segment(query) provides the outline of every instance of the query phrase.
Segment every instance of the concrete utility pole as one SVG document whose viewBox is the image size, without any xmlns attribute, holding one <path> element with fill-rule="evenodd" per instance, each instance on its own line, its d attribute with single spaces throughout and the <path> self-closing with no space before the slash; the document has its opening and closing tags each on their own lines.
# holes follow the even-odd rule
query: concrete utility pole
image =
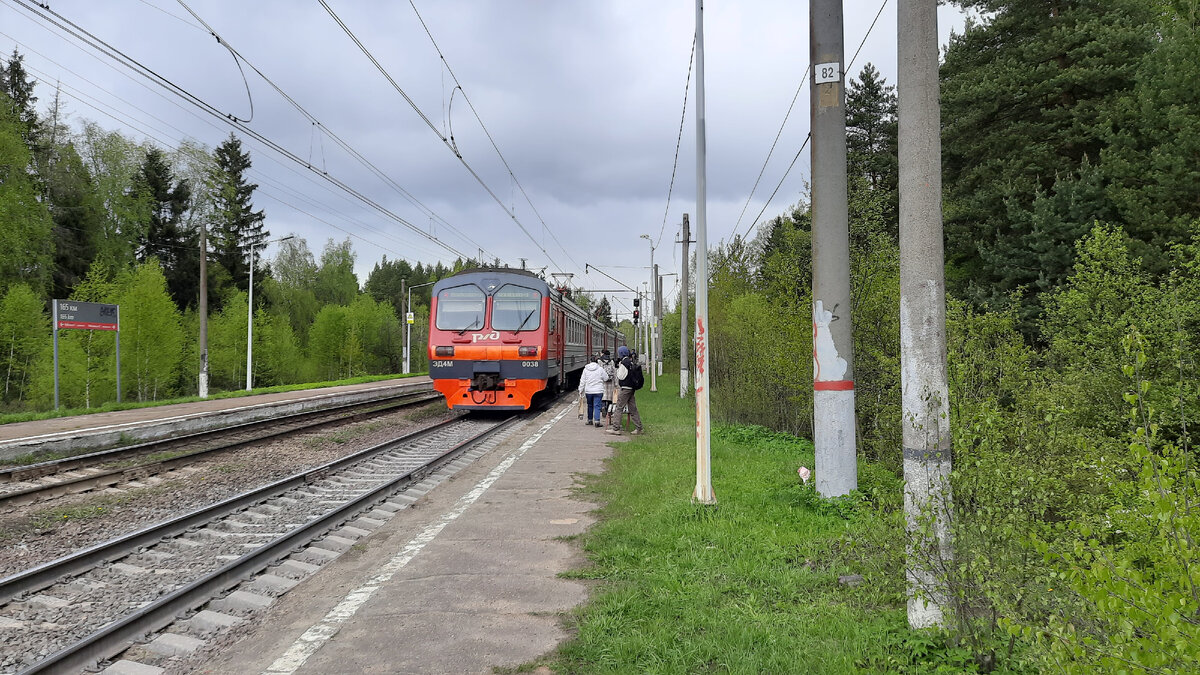
<svg viewBox="0 0 1200 675">
<path fill-rule="evenodd" d="M 430 286 L 437 283 L 435 280 L 427 283 L 407 286 L 406 296 L 405 325 L 404 369 L 403 374 L 411 374 L 411 362 L 410 364 L 412 339 L 411 334 L 412 322 L 409 321 L 409 315 L 413 314 L 412 303 L 412 292 L 414 288 Z"/>
<path fill-rule="evenodd" d="M 249 254 L 250 265 L 248 287 L 248 320 L 246 382 L 245 390 L 248 392 L 252 390 L 253 379 L 252 372 L 253 314 L 253 284 L 255 261 L 255 244 L 251 243 Z M 273 243 L 286 241 L 292 239 L 295 235 L 290 235 L 274 240 L 263 242 L 262 247 Z"/>
<path fill-rule="evenodd" d="M 898 100 L 901 365 L 902 371 L 903 468 L 906 487 L 904 501 L 907 527 L 910 533 L 907 576 L 909 591 L 907 615 L 911 628 L 942 626 L 945 589 L 927 563 L 932 559 L 948 560 L 951 555 L 948 528 L 950 504 L 951 440 L 949 420 L 943 235 L 941 197 L 940 124 L 936 0 L 900 0 L 898 7 Z"/>
<path fill-rule="evenodd" d="M 651 290 L 653 297 L 651 304 L 650 346 L 651 358 L 648 364 L 651 372 L 651 392 L 657 392 L 657 378 L 658 370 L 657 365 L 661 358 L 661 347 L 659 339 L 660 333 L 660 318 L 658 309 L 660 304 L 660 290 L 661 286 L 658 276 L 658 264 L 652 264 L 651 273 Z"/>
<path fill-rule="evenodd" d="M 817 490 L 824 497 L 844 495 L 857 488 L 852 323 L 850 313 L 849 242 L 847 204 L 845 101 L 843 82 L 843 20 L 841 0 L 812 0 L 810 7 L 810 46 L 813 71 L 811 98 L 812 160 L 812 250 L 813 284 L 814 436 Z"/>
<path fill-rule="evenodd" d="M 697 476 L 692 500 L 704 504 L 716 504 L 716 498 L 712 487 L 710 442 L 711 438 L 709 383 L 708 324 L 708 274 L 706 208 L 706 149 L 703 29 L 703 0 L 696 0 L 696 88 L 697 228 L 697 241 L 698 259 L 696 301 L 697 305 L 695 341 L 696 361 Z"/>
<path fill-rule="evenodd" d="M 206 223 L 202 222 L 200 228 L 200 273 L 199 308 L 200 334 L 199 338 L 200 366 L 198 384 L 198 396 L 207 399 L 209 386 L 208 351 L 208 335 L 207 324 L 208 314 L 207 291 L 207 266 Z"/>
<path fill-rule="evenodd" d="M 661 376 L 663 364 L 662 323 L 663 298 L 662 294 L 663 290 L 663 280 L 658 271 L 658 265 L 655 265 L 654 270 L 656 287 L 655 292 L 655 301 L 654 305 L 655 313 L 655 344 L 656 366 L 657 376 Z"/>
<path fill-rule="evenodd" d="M 657 267 L 654 262 L 654 256 L 655 246 L 652 238 L 647 234 L 641 234 L 640 238 L 646 239 L 650 245 L 650 278 L 647 298 L 650 299 L 650 293 L 655 294 L 651 302 L 646 323 L 646 353 L 642 362 L 649 366 L 651 379 L 650 392 L 657 392 L 656 380 L 657 380 L 655 364 L 657 347 L 656 338 L 658 327 L 655 309 L 657 305 Z"/>
<path fill-rule="evenodd" d="M 643 282 L 642 325 L 643 333 L 642 337 L 643 353 L 640 354 L 640 361 L 643 365 L 649 363 L 652 357 L 651 328 L 652 316 L 650 288 L 648 282 Z"/>
<path fill-rule="evenodd" d="M 405 303 L 405 309 L 404 316 L 400 319 L 405 322 L 404 327 L 402 354 L 402 370 L 403 374 L 409 374 L 409 364 L 410 334 L 409 325 L 407 322 L 407 314 L 410 308 Z M 401 290 L 401 298 L 407 298 L 407 279 L 402 277 Z"/>
<path fill-rule="evenodd" d="M 686 398 L 689 386 L 689 352 L 688 307 L 689 303 L 688 288 L 688 273 L 689 263 L 688 248 L 690 235 L 689 226 L 689 216 L 685 212 L 682 223 L 682 261 L 680 306 L 681 310 L 680 363 L 680 398 Z"/>
</svg>

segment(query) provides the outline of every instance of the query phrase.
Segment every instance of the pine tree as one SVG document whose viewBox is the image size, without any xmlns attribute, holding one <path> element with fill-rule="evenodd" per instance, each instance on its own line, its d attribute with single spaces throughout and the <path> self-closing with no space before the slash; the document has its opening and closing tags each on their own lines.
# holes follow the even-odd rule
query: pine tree
<svg viewBox="0 0 1200 675">
<path fill-rule="evenodd" d="M 52 293 L 55 298 L 67 298 L 74 287 L 87 276 L 89 267 L 96 256 L 97 242 L 103 232 L 103 211 L 89 173 L 71 144 L 64 144 L 54 151 L 57 159 L 50 167 L 46 182 L 54 228 L 55 256 Z"/>
<path fill-rule="evenodd" d="M 209 180 L 213 203 L 212 242 L 215 260 L 227 270 L 238 288 L 247 288 L 251 248 L 261 246 L 270 235 L 263 227 L 264 211 L 253 209 L 252 197 L 257 185 L 246 182 L 245 173 L 251 166 L 249 152 L 243 152 L 240 139 L 232 134 L 214 152 L 215 165 L 210 173 Z"/>
<path fill-rule="evenodd" d="M 1081 173 L 1086 159 L 1095 164 L 1107 142 L 1107 120 L 1117 101 L 1133 87 L 1138 66 L 1153 46 L 1156 29 L 1152 4 L 1136 0 L 1116 0 L 1100 3 L 1071 0 L 1025 3 L 1008 0 L 960 0 L 958 4 L 988 17 L 983 24 L 968 23 L 965 33 L 952 37 L 941 72 L 944 183 L 947 196 L 945 211 L 948 258 L 953 268 L 947 279 L 977 302 L 1005 301 L 1016 288 L 1038 290 L 1061 283 L 1070 269 L 1075 239 L 1108 210 L 1102 191 L 1079 190 L 1091 179 Z M 1026 295 L 1025 318 L 1037 313 L 1037 295 Z M 1056 212 L 1056 206 L 1069 206 L 1070 213 Z"/>
</svg>

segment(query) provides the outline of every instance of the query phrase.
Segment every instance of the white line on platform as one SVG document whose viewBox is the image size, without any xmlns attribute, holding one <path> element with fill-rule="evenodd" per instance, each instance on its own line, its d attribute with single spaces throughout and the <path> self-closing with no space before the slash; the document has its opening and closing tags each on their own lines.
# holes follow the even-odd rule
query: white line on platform
<svg viewBox="0 0 1200 675">
<path fill-rule="evenodd" d="M 290 675 L 297 670 L 329 640 L 340 630 L 341 626 L 354 616 L 382 585 L 388 582 L 399 570 L 405 566 L 450 523 L 459 517 L 476 501 L 528 450 L 565 415 L 577 407 L 573 402 L 542 427 L 496 467 L 468 493 L 461 498 L 452 509 L 426 528 L 414 538 L 373 577 L 363 585 L 347 594 L 320 622 L 312 626 L 291 645 L 288 650 L 264 671 L 264 675 Z"/>
</svg>

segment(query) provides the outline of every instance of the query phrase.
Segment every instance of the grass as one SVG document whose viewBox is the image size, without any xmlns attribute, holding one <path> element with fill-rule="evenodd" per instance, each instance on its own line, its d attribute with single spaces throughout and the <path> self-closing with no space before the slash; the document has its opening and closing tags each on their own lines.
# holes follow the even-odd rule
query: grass
<svg viewBox="0 0 1200 675">
<path fill-rule="evenodd" d="M 928 637 L 907 630 L 901 581 L 882 579 L 839 551 L 880 523 L 860 495 L 827 502 L 797 478 L 798 466 L 813 467 L 813 449 L 810 442 L 757 427 L 717 426 L 712 433 L 712 476 L 718 504 L 708 507 L 691 502 L 696 473 L 693 403 L 678 398 L 677 380 L 663 377 L 657 394 L 643 388 L 637 397 L 648 434 L 619 444 L 605 474 L 589 478 L 584 491 L 602 504 L 599 522 L 580 539 L 591 564 L 564 576 L 596 581 L 588 603 L 567 618 L 575 637 L 542 664 L 566 673 L 806 673 L 931 672 L 893 655 L 918 637 L 929 652 Z M 838 575 L 862 573 L 866 581 L 855 588 L 839 584 Z"/>
<path fill-rule="evenodd" d="M 151 407 L 206 400 L 233 398 L 260 394 L 279 393 L 301 390 L 365 383 L 414 376 L 410 375 L 389 374 L 388 375 L 365 376 L 335 381 L 274 386 L 254 389 L 248 392 L 244 390 L 227 391 L 212 393 L 205 399 L 195 396 L 143 402 L 111 402 L 94 408 L 74 408 L 44 411 L 11 413 L 0 415 L 0 425 L 19 422 L 33 421 L 88 414 Z"/>
</svg>

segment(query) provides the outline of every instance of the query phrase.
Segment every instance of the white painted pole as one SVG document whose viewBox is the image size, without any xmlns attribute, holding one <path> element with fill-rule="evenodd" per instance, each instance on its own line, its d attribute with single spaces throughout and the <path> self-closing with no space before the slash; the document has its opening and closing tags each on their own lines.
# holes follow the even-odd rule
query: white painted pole
<svg viewBox="0 0 1200 675">
<path fill-rule="evenodd" d="M 253 339 L 252 335 L 253 325 L 253 284 L 254 262 L 254 244 L 250 243 L 250 263 L 248 292 L 248 322 L 246 380 L 245 391 L 251 391 L 252 387 L 252 343 Z"/>
<path fill-rule="evenodd" d="M 949 417 L 941 179 L 937 0 L 900 0 L 898 7 L 898 106 L 900 297 L 904 495 L 904 508 L 909 535 L 907 573 L 908 590 L 907 619 L 913 629 L 944 625 L 945 588 L 929 563 L 940 561 L 939 568 L 953 559 L 948 528 L 952 496 L 949 479 L 952 467 Z"/>
<path fill-rule="evenodd" d="M 680 306 L 681 314 L 680 371 L 680 398 L 687 398 L 690 383 L 689 372 L 689 351 L 688 346 L 689 342 L 688 317 L 689 306 L 688 283 L 688 276 L 689 260 L 688 249 L 690 233 L 689 228 L 689 216 L 685 212 L 682 223 L 682 256 Z"/>
<path fill-rule="evenodd" d="M 708 335 L 708 270 L 706 214 L 706 156 L 703 27 L 703 0 L 696 0 L 696 61 L 697 83 L 696 95 L 697 171 L 697 236 L 696 323 L 695 330 L 696 352 L 696 413 L 697 435 L 697 478 L 692 500 L 704 504 L 716 504 L 711 477 L 709 370 Z"/>
<path fill-rule="evenodd" d="M 650 370 L 651 380 L 650 392 L 657 392 L 657 377 L 655 364 L 657 359 L 656 338 L 658 328 L 655 308 L 657 304 L 657 268 L 654 262 L 654 249 L 653 242 L 651 242 L 650 269 L 650 292 L 654 294 L 653 298 L 650 302 L 649 320 L 647 324 L 648 339 L 647 358 L 647 364 Z"/>
<path fill-rule="evenodd" d="M 403 374 L 410 374 L 411 325 L 407 319 L 408 314 L 412 312 L 411 297 L 412 288 L 410 285 L 407 290 L 407 298 L 405 306 L 405 329 L 406 333 L 404 351 L 404 359 Z"/>
<path fill-rule="evenodd" d="M 202 221 L 200 233 L 200 269 L 199 292 L 199 310 L 200 334 L 199 338 L 200 364 L 198 379 L 198 397 L 207 399 L 209 385 L 207 323 L 208 319 L 207 290 L 207 249 L 206 236 L 207 224 Z"/>
</svg>

